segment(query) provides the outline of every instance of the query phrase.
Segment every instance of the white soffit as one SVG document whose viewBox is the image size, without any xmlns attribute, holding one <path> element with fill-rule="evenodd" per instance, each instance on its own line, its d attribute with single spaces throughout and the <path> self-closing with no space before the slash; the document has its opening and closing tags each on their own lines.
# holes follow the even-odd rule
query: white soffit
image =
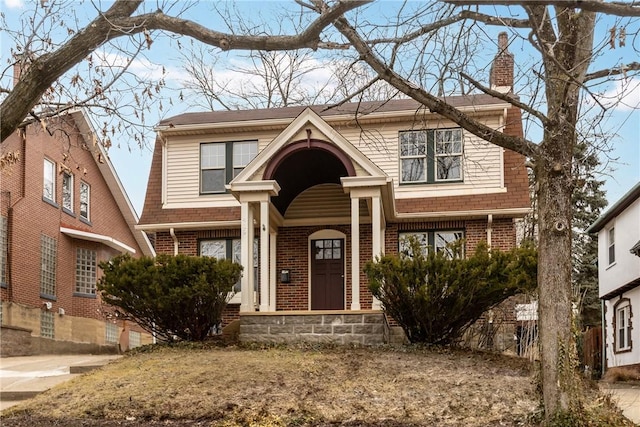
<svg viewBox="0 0 640 427">
<path fill-rule="evenodd" d="M 128 252 L 132 254 L 136 253 L 135 249 L 112 237 L 94 233 L 73 229 L 64 227 L 60 227 L 60 232 L 73 238 L 95 242 L 103 244 L 121 252 Z"/>
</svg>

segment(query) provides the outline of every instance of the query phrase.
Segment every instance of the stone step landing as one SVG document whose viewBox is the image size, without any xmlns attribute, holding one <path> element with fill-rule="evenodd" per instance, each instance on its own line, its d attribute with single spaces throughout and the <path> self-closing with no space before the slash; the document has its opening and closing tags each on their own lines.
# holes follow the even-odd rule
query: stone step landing
<svg viewBox="0 0 640 427">
<path fill-rule="evenodd" d="M 286 343 L 299 342 L 316 343 L 326 343 L 369 346 L 388 343 L 389 331 L 384 315 L 381 311 L 311 311 L 309 312 L 272 312 L 240 313 L 240 320 L 239 340 L 243 342 Z"/>
</svg>

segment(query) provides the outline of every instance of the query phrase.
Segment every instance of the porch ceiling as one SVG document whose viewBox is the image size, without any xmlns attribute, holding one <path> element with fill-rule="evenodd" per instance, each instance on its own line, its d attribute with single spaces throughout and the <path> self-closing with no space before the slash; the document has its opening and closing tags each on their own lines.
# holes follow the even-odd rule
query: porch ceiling
<svg viewBox="0 0 640 427">
<path fill-rule="evenodd" d="M 281 187 L 279 194 L 270 200 L 283 217 L 295 198 L 306 190 L 320 184 L 340 184 L 340 178 L 349 175 L 343 163 L 327 151 L 312 148 L 293 153 L 281 162 L 273 177 Z"/>
<path fill-rule="evenodd" d="M 341 185 L 337 184 L 320 184 L 308 189 L 303 192 L 291 203 L 286 212 L 285 220 L 321 219 L 326 222 L 329 218 L 339 218 L 350 222 L 351 208 L 351 203 L 350 196 L 345 193 Z M 360 202 L 360 218 L 365 220 L 369 218 L 369 213 L 368 206 L 363 198 Z"/>
</svg>

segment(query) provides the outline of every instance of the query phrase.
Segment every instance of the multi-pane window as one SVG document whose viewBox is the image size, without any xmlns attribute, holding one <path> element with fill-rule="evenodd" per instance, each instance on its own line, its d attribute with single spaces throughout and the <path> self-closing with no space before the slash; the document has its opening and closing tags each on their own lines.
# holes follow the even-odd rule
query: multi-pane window
<svg viewBox="0 0 640 427">
<path fill-rule="evenodd" d="M 616 335 L 615 344 L 616 351 L 625 351 L 631 349 L 631 306 L 628 300 L 624 300 L 615 308 L 615 331 Z"/>
<path fill-rule="evenodd" d="M 129 347 L 130 349 L 135 348 L 141 346 L 141 336 L 140 332 L 134 331 L 129 331 Z"/>
<path fill-rule="evenodd" d="M 342 239 L 324 239 L 322 240 L 316 240 L 314 243 L 314 258 L 317 260 L 321 260 L 342 259 Z"/>
<path fill-rule="evenodd" d="M 239 264 L 241 263 L 241 239 L 216 239 L 214 240 L 201 240 L 199 250 L 200 255 L 214 257 L 218 259 L 229 259 Z M 258 239 L 254 239 L 253 257 L 254 263 L 254 289 L 257 289 L 258 270 L 259 262 L 259 243 Z M 241 289 L 240 281 L 234 285 L 234 292 L 239 293 Z"/>
<path fill-rule="evenodd" d="M 239 141 L 235 142 L 211 143 L 204 143 L 200 145 L 200 193 L 221 193 L 226 191 L 225 186 L 257 155 L 258 145 L 257 141 Z"/>
<path fill-rule="evenodd" d="M 6 274 L 7 266 L 8 237 L 7 218 L 3 216 L 0 216 L 0 285 L 6 284 L 7 278 Z"/>
<path fill-rule="evenodd" d="M 399 133 L 400 153 L 400 183 L 427 183 L 453 181 L 459 181 L 463 180 L 462 167 L 463 145 L 463 134 L 460 128 L 454 129 L 423 130 L 415 131 L 405 131 Z"/>
<path fill-rule="evenodd" d="M 105 327 L 105 342 L 108 344 L 117 344 L 118 342 L 119 329 L 117 325 L 113 323 L 109 322 L 106 322 Z"/>
<path fill-rule="evenodd" d="M 63 208 L 70 212 L 73 212 L 73 175 L 64 171 L 62 181 L 62 204 Z"/>
<path fill-rule="evenodd" d="M 96 282 L 97 260 L 97 252 L 95 251 L 82 248 L 77 248 L 76 255 L 76 281 L 75 292 L 80 294 L 95 295 L 96 293 Z"/>
<path fill-rule="evenodd" d="M 462 129 L 450 129 L 448 130 L 435 130 L 435 148 L 436 170 L 435 181 L 461 180 L 462 176 Z"/>
<path fill-rule="evenodd" d="M 40 291 L 43 296 L 51 297 L 55 297 L 56 291 L 56 270 L 57 248 L 57 243 L 55 239 L 43 234 L 41 237 L 41 266 L 40 287 Z"/>
<path fill-rule="evenodd" d="M 41 310 L 40 328 L 41 326 L 40 334 L 42 337 L 49 338 L 55 338 L 55 332 L 54 313 L 47 311 Z"/>
<path fill-rule="evenodd" d="M 44 198 L 50 201 L 55 202 L 55 163 L 45 158 L 44 160 L 43 179 L 43 198 Z"/>
<path fill-rule="evenodd" d="M 607 231 L 608 254 L 608 264 L 610 265 L 614 263 L 615 261 L 615 228 L 613 227 Z"/>
<path fill-rule="evenodd" d="M 90 185 L 84 182 L 80 182 L 80 217 L 88 221 L 90 220 Z"/>
<path fill-rule="evenodd" d="M 411 256 L 412 251 L 409 243 L 412 238 L 416 239 L 423 251 L 423 254 L 427 252 L 430 247 L 439 252 L 443 252 L 449 259 L 463 254 L 458 253 L 452 245 L 464 237 L 463 231 L 459 230 L 452 230 L 450 231 L 409 232 L 400 233 L 399 238 L 399 253 Z"/>
</svg>

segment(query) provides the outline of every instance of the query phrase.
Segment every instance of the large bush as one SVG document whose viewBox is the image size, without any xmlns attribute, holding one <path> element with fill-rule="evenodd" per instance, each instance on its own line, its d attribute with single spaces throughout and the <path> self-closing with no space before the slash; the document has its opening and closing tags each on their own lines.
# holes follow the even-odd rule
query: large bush
<svg viewBox="0 0 640 427">
<path fill-rule="evenodd" d="M 486 311 L 515 294 L 534 289 L 536 285 L 537 255 L 533 247 L 527 246 L 506 252 L 489 251 L 485 243 L 479 244 L 474 254 L 466 258 L 450 257 L 446 253 L 460 253 L 456 249 L 440 252 L 433 250 L 424 252 L 415 238 L 409 244 L 411 254 L 387 255 L 367 263 L 365 269 L 369 278 L 371 291 L 382 303 L 385 311 L 398 322 L 411 342 L 416 342 L 445 345 L 455 343 L 470 326 Z"/>
<path fill-rule="evenodd" d="M 117 308 L 118 312 L 126 319 L 133 320 L 146 330 L 169 342 L 177 338 L 190 341 L 199 341 L 206 338 L 210 329 L 220 323 L 223 310 L 232 295 L 233 286 L 240 278 L 242 267 L 238 264 L 231 261 L 205 257 L 159 255 L 155 258 L 148 257 L 134 258 L 128 255 L 120 255 L 107 262 L 99 263 L 105 273 L 98 283 L 98 288 L 105 302 Z"/>
</svg>

